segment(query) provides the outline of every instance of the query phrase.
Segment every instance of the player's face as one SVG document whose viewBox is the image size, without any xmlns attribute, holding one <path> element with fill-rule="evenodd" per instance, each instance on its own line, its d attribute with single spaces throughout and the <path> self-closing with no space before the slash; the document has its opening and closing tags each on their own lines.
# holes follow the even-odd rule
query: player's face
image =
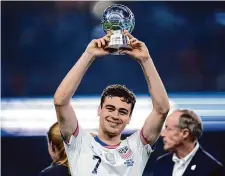
<svg viewBox="0 0 225 176">
<path fill-rule="evenodd" d="M 102 108 L 99 108 L 98 113 L 100 117 L 100 129 L 101 127 L 103 131 L 113 136 L 117 136 L 117 135 L 121 134 L 125 127 L 129 122 L 130 120 L 131 104 L 129 104 L 123 101 L 122 100 L 120 97 L 106 97 L 104 102 L 102 106 Z"/>
<path fill-rule="evenodd" d="M 169 151 L 171 152 L 177 150 L 175 149 L 181 145 L 183 140 L 182 135 L 183 134 L 181 129 L 178 126 L 179 122 L 179 118 L 181 114 L 180 112 L 174 112 L 169 116 L 168 116 L 167 120 L 166 120 L 164 129 L 162 130 L 161 135 L 163 137 L 164 149 L 164 150 Z"/>
</svg>

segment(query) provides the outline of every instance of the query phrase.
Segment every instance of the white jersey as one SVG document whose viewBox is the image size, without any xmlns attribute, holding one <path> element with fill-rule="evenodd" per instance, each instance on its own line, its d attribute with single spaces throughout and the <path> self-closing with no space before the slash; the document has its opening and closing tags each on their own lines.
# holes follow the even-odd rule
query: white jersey
<svg viewBox="0 0 225 176">
<path fill-rule="evenodd" d="M 144 145 L 141 139 L 141 130 L 140 130 L 123 140 L 121 142 L 116 148 L 110 147 L 107 148 L 98 143 L 90 134 L 78 126 L 74 135 L 71 136 L 69 143 L 64 143 L 66 153 L 68 158 L 70 169 L 72 176 L 141 176 L 143 172 L 152 150 L 149 144 Z"/>
</svg>

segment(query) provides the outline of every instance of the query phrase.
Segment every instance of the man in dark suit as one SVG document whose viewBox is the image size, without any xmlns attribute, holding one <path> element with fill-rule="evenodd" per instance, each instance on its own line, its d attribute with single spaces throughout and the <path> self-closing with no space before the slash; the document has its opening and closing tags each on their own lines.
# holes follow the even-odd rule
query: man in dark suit
<svg viewBox="0 0 225 176">
<path fill-rule="evenodd" d="M 196 113 L 191 110 L 183 109 L 185 110 L 177 110 L 172 113 L 167 119 L 165 123 L 165 127 L 162 132 L 161 135 L 163 139 L 164 150 L 170 152 L 158 158 L 154 167 L 153 175 L 156 176 L 225 176 L 224 168 L 223 165 L 207 152 L 199 145 L 198 140 L 203 132 L 202 122 L 200 118 Z"/>
</svg>

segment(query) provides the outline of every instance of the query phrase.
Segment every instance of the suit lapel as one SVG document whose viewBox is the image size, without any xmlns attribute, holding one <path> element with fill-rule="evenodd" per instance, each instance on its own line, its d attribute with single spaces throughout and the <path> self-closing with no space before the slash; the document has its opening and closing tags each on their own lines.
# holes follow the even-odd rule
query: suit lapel
<svg viewBox="0 0 225 176">
<path fill-rule="evenodd" d="M 173 172 L 173 168 L 175 163 L 172 161 L 172 156 L 174 155 L 171 154 L 168 159 L 167 164 L 168 162 L 167 167 L 166 169 L 169 176 L 170 174 L 172 176 Z M 163 168 L 162 167 L 162 169 L 163 169 Z M 164 173 L 165 173 L 165 172 L 164 171 Z"/>
<path fill-rule="evenodd" d="M 160 176 L 165 175 L 165 172 L 167 176 L 172 176 L 173 169 L 174 165 L 174 162 L 172 160 L 172 153 L 169 154 L 163 158 L 162 159 L 161 161 L 157 166 L 154 176 Z"/>
<path fill-rule="evenodd" d="M 196 174 L 198 170 L 198 166 L 199 162 L 201 162 L 199 159 L 201 158 L 202 150 L 200 145 L 198 150 L 192 159 L 185 171 L 183 175 L 184 176 L 190 176 L 194 175 L 192 176 L 196 175 Z"/>
<path fill-rule="evenodd" d="M 169 164 L 168 174 L 169 172 L 171 176 L 172 176 L 173 172 L 173 168 L 175 163 L 172 161 L 172 158 L 171 158 L 171 162 L 169 163 L 170 165 Z"/>
</svg>

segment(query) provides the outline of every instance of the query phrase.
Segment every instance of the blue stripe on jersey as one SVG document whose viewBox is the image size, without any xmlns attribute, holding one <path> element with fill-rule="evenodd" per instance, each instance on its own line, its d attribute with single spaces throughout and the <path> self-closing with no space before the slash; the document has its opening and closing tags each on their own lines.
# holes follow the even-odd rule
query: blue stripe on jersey
<svg viewBox="0 0 225 176">
<path fill-rule="evenodd" d="M 100 140 L 97 135 L 94 137 L 94 138 L 96 142 L 97 142 L 103 146 L 110 146 Z"/>
</svg>

